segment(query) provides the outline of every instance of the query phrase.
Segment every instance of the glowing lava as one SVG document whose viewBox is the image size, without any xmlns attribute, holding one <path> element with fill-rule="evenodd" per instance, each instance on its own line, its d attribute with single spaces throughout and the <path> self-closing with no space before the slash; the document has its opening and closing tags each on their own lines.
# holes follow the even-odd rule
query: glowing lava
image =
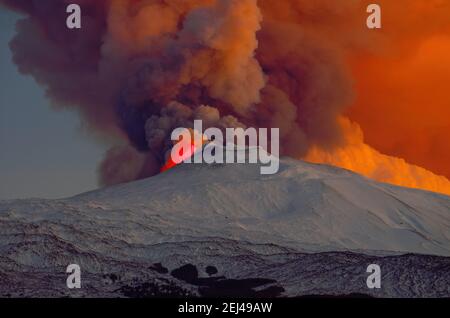
<svg viewBox="0 0 450 318">
<path fill-rule="evenodd" d="M 179 156 L 180 160 L 179 162 L 175 162 L 172 157 L 170 154 L 165 164 L 161 167 L 160 172 L 163 172 L 170 169 L 174 167 L 193 155 L 197 149 L 193 142 L 191 142 L 191 146 L 186 153 L 184 153 L 184 149 L 180 147 Z"/>
</svg>

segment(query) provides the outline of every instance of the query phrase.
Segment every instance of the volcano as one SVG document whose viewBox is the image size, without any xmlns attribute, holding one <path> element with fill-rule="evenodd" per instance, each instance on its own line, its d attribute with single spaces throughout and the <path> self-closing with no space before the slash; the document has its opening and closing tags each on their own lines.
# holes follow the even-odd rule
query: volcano
<svg viewBox="0 0 450 318">
<path fill-rule="evenodd" d="M 38 199 L 0 201 L 0 296 L 83 297 L 178 297 L 193 296 L 292 297 L 316 295 L 342 296 L 353 295 L 400 297 L 450 297 L 450 196 L 380 183 L 341 168 L 282 158 L 278 174 L 261 176 L 259 164 L 181 164 L 157 176 L 56 200 Z M 78 263 L 81 269 L 82 289 L 68 289 L 66 285 L 66 266 Z M 381 269 L 382 284 L 380 289 L 369 289 L 366 284 L 368 264 L 378 264 Z"/>
</svg>

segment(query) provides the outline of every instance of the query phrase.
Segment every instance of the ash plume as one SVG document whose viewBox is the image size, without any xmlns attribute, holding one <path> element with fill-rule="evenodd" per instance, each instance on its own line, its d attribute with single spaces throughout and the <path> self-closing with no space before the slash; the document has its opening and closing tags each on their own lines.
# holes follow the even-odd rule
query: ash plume
<svg viewBox="0 0 450 318">
<path fill-rule="evenodd" d="M 280 127 L 281 154 L 297 158 L 314 157 L 314 161 L 331 163 L 330 154 L 345 151 L 349 145 L 348 126 L 341 124 L 355 98 L 351 58 L 359 54 L 383 55 L 389 48 L 402 53 L 404 48 L 392 39 L 402 37 L 402 26 L 394 29 L 391 36 L 370 32 L 363 27 L 367 1 L 246 0 L 81 0 L 83 27 L 79 31 L 65 28 L 67 1 L 51 0 L 30 1 L 24 0 L 0 0 L 0 4 L 25 15 L 17 24 L 17 34 L 10 43 L 14 61 L 22 73 L 32 75 L 45 89 L 54 106 L 77 109 L 94 136 L 116 140 L 117 145 L 108 150 L 99 169 L 101 185 L 109 185 L 155 175 L 164 162 L 172 128 L 193 125 L 193 119 L 203 119 L 208 125 L 222 127 Z M 418 37 L 428 37 L 438 27 L 417 32 Z M 427 182 L 414 180 L 413 186 L 427 188 Z M 357 170 L 377 179 L 370 171 L 351 165 Z M 383 5 L 401 8 L 395 3 L 382 1 Z M 446 192 L 447 179 L 443 186 L 434 190 Z M 436 177 L 430 172 L 428 178 Z"/>
</svg>

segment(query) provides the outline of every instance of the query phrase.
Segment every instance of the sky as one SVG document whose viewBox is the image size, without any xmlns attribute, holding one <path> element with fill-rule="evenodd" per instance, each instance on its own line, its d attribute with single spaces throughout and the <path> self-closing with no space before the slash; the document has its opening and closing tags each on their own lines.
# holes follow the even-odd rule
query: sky
<svg viewBox="0 0 450 318">
<path fill-rule="evenodd" d="M 97 175 L 96 168 L 105 149 L 102 145 L 98 144 L 90 138 L 86 138 L 77 115 L 66 110 L 58 111 L 52 110 L 49 102 L 46 98 L 44 88 L 40 86 L 29 76 L 21 75 L 12 61 L 8 44 L 14 33 L 16 20 L 21 17 L 0 8 L 0 166 L 0 199 L 9 199 L 34 197 L 49 198 L 58 198 L 74 195 L 97 187 Z"/>
</svg>

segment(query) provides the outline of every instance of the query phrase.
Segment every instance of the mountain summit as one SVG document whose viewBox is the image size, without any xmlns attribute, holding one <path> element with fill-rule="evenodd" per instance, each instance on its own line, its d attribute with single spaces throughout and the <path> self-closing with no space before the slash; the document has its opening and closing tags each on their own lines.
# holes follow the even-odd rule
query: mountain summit
<svg viewBox="0 0 450 318">
<path fill-rule="evenodd" d="M 158 215 L 162 223 L 151 223 L 162 231 L 156 239 L 175 240 L 179 237 L 188 236 L 198 237 L 215 236 L 261 243 L 272 243 L 307 251 L 353 250 L 394 252 L 399 253 L 409 252 L 450 256 L 450 197 L 440 194 L 379 183 L 343 169 L 290 159 L 281 159 L 279 173 L 272 175 L 260 175 L 259 164 L 183 164 L 171 170 L 154 177 L 83 194 L 64 201 L 80 208 L 97 205 L 103 210 L 129 210 L 132 215 L 147 217 Z M 119 215 L 119 222 L 126 222 L 126 218 Z M 103 218 L 109 216 L 103 212 Z"/>
</svg>

